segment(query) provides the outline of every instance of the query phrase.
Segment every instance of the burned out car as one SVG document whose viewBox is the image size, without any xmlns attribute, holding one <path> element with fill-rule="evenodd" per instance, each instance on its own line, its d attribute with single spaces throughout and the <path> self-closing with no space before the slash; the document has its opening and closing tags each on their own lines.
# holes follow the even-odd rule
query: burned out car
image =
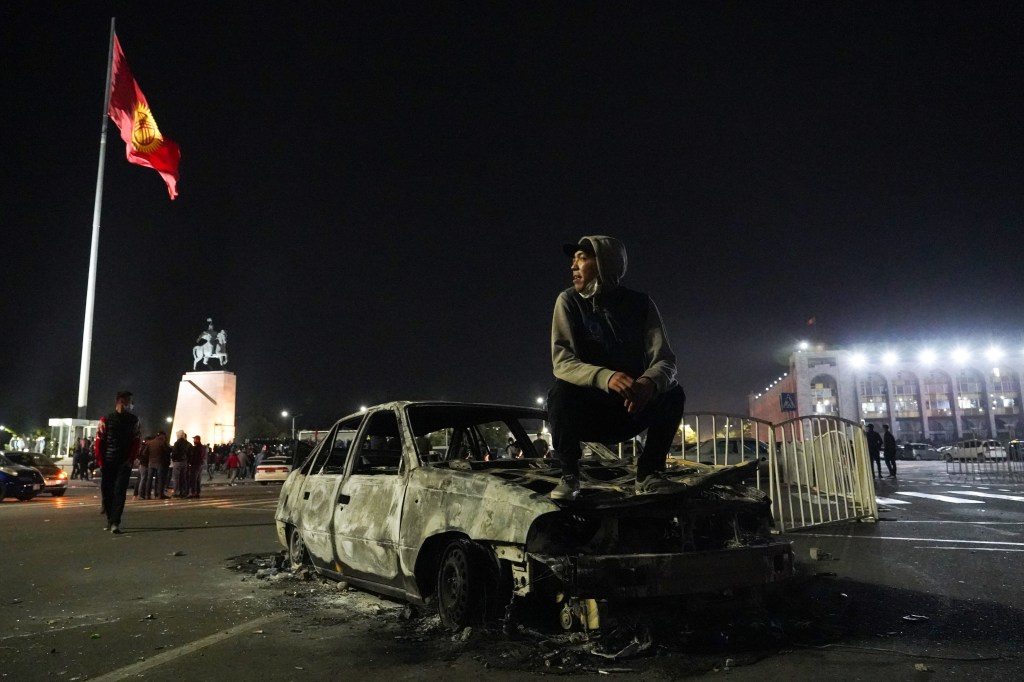
<svg viewBox="0 0 1024 682">
<path fill-rule="evenodd" d="M 634 494 L 635 468 L 599 444 L 590 444 L 582 468 L 580 496 L 572 502 L 554 501 L 548 496 L 561 479 L 557 460 L 539 458 L 533 443 L 545 424 L 546 413 L 535 408 L 437 402 L 393 402 L 341 419 L 284 483 L 275 515 L 278 535 L 294 568 L 310 562 L 317 573 L 416 604 L 436 603 L 443 625 L 458 629 L 486 614 L 501 615 L 512 602 L 526 601 L 557 612 L 566 628 L 594 601 L 682 595 L 761 587 L 793 575 L 792 547 L 770 535 L 771 515 L 768 496 L 741 482 L 756 471 L 757 461 L 728 467 L 686 462 L 670 469 L 666 476 L 685 484 L 670 493 Z M 522 458 L 502 458 L 509 437 L 518 445 Z"/>
</svg>

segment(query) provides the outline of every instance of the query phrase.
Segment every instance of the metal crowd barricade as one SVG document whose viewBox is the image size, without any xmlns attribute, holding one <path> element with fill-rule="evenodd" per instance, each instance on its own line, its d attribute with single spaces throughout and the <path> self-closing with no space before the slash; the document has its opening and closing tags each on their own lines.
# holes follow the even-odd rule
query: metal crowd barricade
<svg viewBox="0 0 1024 682">
<path fill-rule="evenodd" d="M 777 424 L 747 417 L 721 414 L 693 414 L 684 417 L 684 441 L 681 451 L 676 456 L 713 465 L 729 465 L 756 458 L 763 460 L 754 483 L 771 497 L 777 533 L 841 521 L 877 519 L 877 507 L 864 432 L 860 424 L 835 417 L 799 417 Z"/>
<path fill-rule="evenodd" d="M 1011 441 L 1005 449 L 1006 457 L 997 459 L 991 458 L 958 457 L 955 450 L 948 453 L 945 459 L 946 474 L 952 477 L 966 480 L 999 481 L 1024 479 L 1024 443 L 1017 441 Z"/>
</svg>

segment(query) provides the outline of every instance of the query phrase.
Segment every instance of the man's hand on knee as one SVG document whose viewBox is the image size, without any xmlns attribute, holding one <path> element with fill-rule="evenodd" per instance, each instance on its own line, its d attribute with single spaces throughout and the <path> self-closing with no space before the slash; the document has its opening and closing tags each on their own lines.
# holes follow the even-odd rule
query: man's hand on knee
<svg viewBox="0 0 1024 682">
<path fill-rule="evenodd" d="M 653 382 L 649 379 L 645 377 L 641 377 L 632 383 L 631 389 L 632 397 L 627 399 L 625 406 L 628 413 L 635 413 L 642 412 L 654 395 L 656 388 Z"/>
<path fill-rule="evenodd" d="M 609 380 L 608 385 L 609 390 L 618 394 L 628 401 L 633 399 L 633 392 L 634 380 L 628 375 L 623 372 L 616 371 Z"/>
</svg>

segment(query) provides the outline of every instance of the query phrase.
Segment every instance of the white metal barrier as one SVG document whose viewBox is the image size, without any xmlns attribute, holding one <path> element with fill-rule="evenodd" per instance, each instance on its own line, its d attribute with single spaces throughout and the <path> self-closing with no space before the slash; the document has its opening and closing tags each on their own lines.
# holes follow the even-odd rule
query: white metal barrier
<svg viewBox="0 0 1024 682">
<path fill-rule="evenodd" d="M 945 460 L 946 472 L 949 476 L 967 480 L 972 479 L 990 481 L 1024 479 L 1024 450 L 1017 445 L 1015 440 L 1006 448 L 1007 456 L 1001 459 L 981 458 L 983 459 L 950 457 Z"/>
<path fill-rule="evenodd" d="M 771 497 L 777 533 L 840 521 L 877 519 L 877 507 L 864 432 L 859 424 L 834 417 L 799 417 L 777 424 L 742 416 L 718 414 L 693 414 L 684 417 L 684 444 L 675 457 L 717 465 L 727 465 L 755 459 L 762 460 L 754 483 Z"/>
</svg>

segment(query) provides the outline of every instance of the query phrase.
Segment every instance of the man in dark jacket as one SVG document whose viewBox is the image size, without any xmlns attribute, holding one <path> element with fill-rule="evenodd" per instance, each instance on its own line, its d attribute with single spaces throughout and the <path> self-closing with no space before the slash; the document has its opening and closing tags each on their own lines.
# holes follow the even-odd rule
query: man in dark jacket
<svg viewBox="0 0 1024 682">
<path fill-rule="evenodd" d="M 573 500 L 579 494 L 581 441 L 609 443 L 620 442 L 648 430 L 644 452 L 638 457 L 635 490 L 637 494 L 671 491 L 681 485 L 661 476 L 672 440 L 680 426 L 686 396 L 676 381 L 676 364 L 659 311 L 650 297 L 619 285 L 628 265 L 625 248 L 618 239 L 601 235 L 584 237 L 575 244 L 567 244 L 562 248 L 571 261 L 572 287 L 562 292 L 556 300 L 552 324 L 552 363 L 556 381 L 548 396 L 548 404 L 554 450 L 562 465 L 562 481 L 551 493 L 552 499 Z"/>
<path fill-rule="evenodd" d="M 890 430 L 890 426 L 886 424 L 882 426 L 884 431 L 883 438 L 883 452 L 884 458 L 890 477 L 895 478 L 897 469 L 896 462 L 897 445 L 896 440 Z"/>
<path fill-rule="evenodd" d="M 121 533 L 120 525 L 132 468 L 141 446 L 141 431 L 139 419 L 131 413 L 132 405 L 132 392 L 122 391 L 116 395 L 115 411 L 105 416 L 100 422 L 94 446 L 97 458 L 101 464 L 101 488 L 103 508 L 107 516 L 107 525 L 103 528 L 117 534 Z"/>
<path fill-rule="evenodd" d="M 870 423 L 866 425 L 866 430 L 865 434 L 867 441 L 870 460 L 870 466 L 873 472 L 877 466 L 878 478 L 882 479 L 881 462 L 881 452 L 883 445 L 882 437 L 874 430 L 874 425 Z"/>
<path fill-rule="evenodd" d="M 169 460 L 169 449 L 165 433 L 161 431 L 145 441 L 140 457 L 140 484 L 139 496 L 144 499 L 163 497 L 164 477 L 164 460 Z"/>
<path fill-rule="evenodd" d="M 188 462 L 192 448 L 186 437 L 184 430 L 177 431 L 177 438 L 172 448 L 171 455 L 171 464 L 173 475 L 174 496 L 180 498 L 186 497 L 188 493 L 188 480 L 187 476 Z"/>
</svg>

